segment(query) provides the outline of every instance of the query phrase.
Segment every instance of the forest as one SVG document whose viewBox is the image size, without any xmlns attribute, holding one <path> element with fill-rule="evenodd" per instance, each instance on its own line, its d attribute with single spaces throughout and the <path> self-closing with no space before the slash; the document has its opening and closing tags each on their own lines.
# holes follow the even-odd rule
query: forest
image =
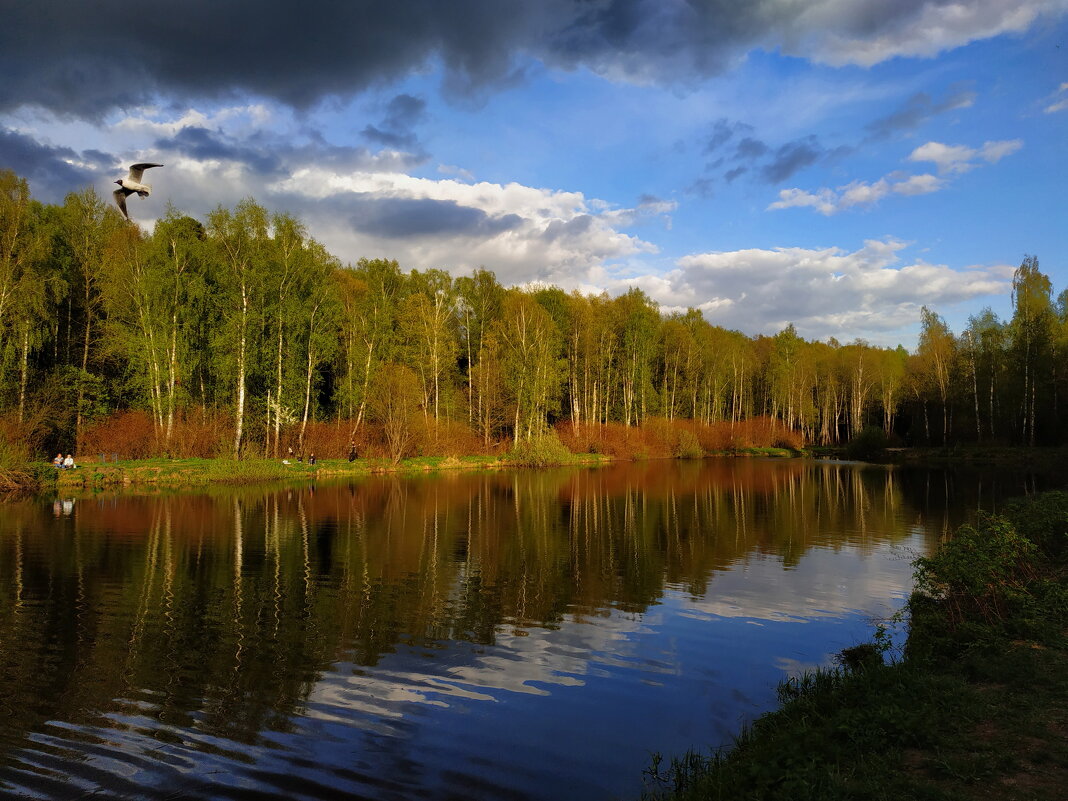
<svg viewBox="0 0 1068 801">
<path fill-rule="evenodd" d="M 1056 293 L 1035 256 L 1026 256 L 1013 276 L 1012 317 L 1004 321 L 987 308 L 955 334 L 936 311 L 923 307 L 917 350 L 802 339 L 791 325 L 773 336 L 750 336 L 712 324 L 697 310 L 665 312 L 637 287 L 617 297 L 577 293 L 548 285 L 504 287 L 488 267 L 457 278 L 444 269 L 408 270 L 384 257 L 343 265 L 290 214 L 270 212 L 251 199 L 212 212 L 201 222 L 169 207 L 148 235 L 90 188 L 69 194 L 60 206 L 35 201 L 25 178 L 0 170 L 0 449 L 22 449 L 35 458 L 61 450 L 91 453 L 117 451 L 123 456 L 279 456 L 317 446 L 343 453 L 352 440 L 363 453 L 389 455 L 492 452 L 556 431 L 571 449 L 599 450 L 605 431 L 770 425 L 799 442 L 834 446 L 875 427 L 902 445 L 984 442 L 1030 446 L 1068 442 L 1068 288 Z"/>
</svg>

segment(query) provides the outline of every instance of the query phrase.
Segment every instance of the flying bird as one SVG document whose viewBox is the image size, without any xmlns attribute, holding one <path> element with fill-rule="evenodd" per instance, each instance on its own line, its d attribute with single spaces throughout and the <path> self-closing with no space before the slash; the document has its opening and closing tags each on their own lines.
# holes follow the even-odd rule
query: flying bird
<svg viewBox="0 0 1068 801">
<path fill-rule="evenodd" d="M 114 181 L 120 188 L 114 191 L 113 195 L 118 206 L 125 217 L 130 220 L 126 206 L 126 198 L 131 194 L 135 193 L 142 197 L 149 197 L 151 190 L 151 185 L 141 183 L 144 170 L 155 167 L 160 167 L 165 165 L 154 163 L 137 163 L 130 166 L 128 177 Z"/>
</svg>

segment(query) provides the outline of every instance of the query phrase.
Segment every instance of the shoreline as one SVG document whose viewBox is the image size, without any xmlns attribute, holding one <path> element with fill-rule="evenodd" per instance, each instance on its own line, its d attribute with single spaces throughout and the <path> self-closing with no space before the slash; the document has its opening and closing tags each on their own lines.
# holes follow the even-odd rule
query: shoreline
<svg viewBox="0 0 1068 801">
<path fill-rule="evenodd" d="M 931 556 L 916 560 L 916 589 L 895 622 L 907 621 L 907 641 L 899 651 L 892 645 L 886 626 L 878 626 L 873 641 L 848 648 L 835 657 L 836 665 L 787 678 L 778 687 L 779 706 L 748 723 L 729 746 L 664 759 L 655 754 L 646 774 L 645 801 L 705 801 L 709 799 L 816 801 L 917 798 L 963 801 L 1060 801 L 1068 784 L 1068 530 L 1068 491 L 1052 491 L 1010 503 L 1004 516 L 981 516 L 974 526 L 963 526 Z"/>
<path fill-rule="evenodd" d="M 411 475 L 449 471 L 495 471 L 515 469 L 578 466 L 584 467 L 601 466 L 623 461 L 650 461 L 656 458 L 682 459 L 687 457 L 616 456 L 592 453 L 571 454 L 567 457 L 534 462 L 507 453 L 502 455 L 436 456 L 409 457 L 396 463 L 387 458 L 325 459 L 314 465 L 299 462 L 284 464 L 278 459 L 148 459 L 101 463 L 89 461 L 72 470 L 58 470 L 46 462 L 31 462 L 24 473 L 28 483 L 20 489 L 26 493 L 140 486 L 194 487 L 212 484 L 237 485 L 276 481 L 311 481 L 327 478 L 361 478 L 373 475 Z M 888 448 L 884 458 L 867 460 L 874 465 L 927 466 L 1008 466 L 1039 470 L 1055 469 L 1068 462 L 1068 447 L 1029 448 L 1009 446 Z M 844 448 L 813 447 L 803 450 L 780 448 L 755 448 L 710 452 L 694 458 L 759 458 L 848 459 Z"/>
<path fill-rule="evenodd" d="M 165 459 L 123 460 L 105 463 L 87 462 L 72 470 L 59 470 L 47 463 L 32 463 L 29 470 L 38 482 L 37 492 L 142 486 L 192 487 L 213 484 L 240 485 L 274 481 L 314 481 L 319 479 L 348 477 L 361 478 L 373 475 L 412 475 L 451 471 L 494 471 L 537 468 L 603 466 L 622 461 L 651 461 L 652 457 L 641 459 L 623 459 L 602 454 L 573 454 L 568 458 L 534 464 L 505 454 L 498 456 L 477 455 L 456 457 L 411 457 L 396 463 L 386 458 L 358 458 L 353 463 L 345 459 L 322 459 L 314 465 L 303 462 L 284 464 L 278 459 L 248 459 L 239 461 L 223 459 Z M 758 457 L 777 458 L 801 458 L 808 454 L 779 448 L 750 448 L 743 451 L 706 454 L 703 458 L 719 457 L 742 458 Z"/>
</svg>

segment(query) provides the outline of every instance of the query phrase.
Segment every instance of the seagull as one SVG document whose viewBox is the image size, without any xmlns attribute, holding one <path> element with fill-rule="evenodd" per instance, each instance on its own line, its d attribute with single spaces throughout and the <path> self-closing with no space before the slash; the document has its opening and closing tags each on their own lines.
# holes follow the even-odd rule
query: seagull
<svg viewBox="0 0 1068 801">
<path fill-rule="evenodd" d="M 140 183 L 144 170 L 155 167 L 160 167 L 165 165 L 154 163 L 137 163 L 130 166 L 128 177 L 113 182 L 121 187 L 113 192 L 116 203 L 126 218 L 130 220 L 126 206 L 126 198 L 131 194 L 135 193 L 142 197 L 149 197 L 151 190 L 151 185 Z"/>
</svg>

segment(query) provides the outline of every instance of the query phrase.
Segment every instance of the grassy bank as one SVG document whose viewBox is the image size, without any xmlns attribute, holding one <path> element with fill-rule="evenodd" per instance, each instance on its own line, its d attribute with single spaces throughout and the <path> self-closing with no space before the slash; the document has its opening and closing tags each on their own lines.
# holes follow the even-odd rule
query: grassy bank
<svg viewBox="0 0 1068 801">
<path fill-rule="evenodd" d="M 40 475 L 43 488 L 54 487 L 58 490 L 141 485 L 196 486 L 211 484 L 242 484 L 271 481 L 299 480 L 392 473 L 420 473 L 451 470 L 494 470 L 521 466 L 577 465 L 601 464 L 608 459 L 595 455 L 568 455 L 552 461 L 533 463 L 509 456 L 420 457 L 404 459 L 396 463 L 386 459 L 320 460 L 314 465 L 302 462 L 283 464 L 280 460 L 248 459 L 240 461 L 219 459 L 148 459 L 101 463 L 88 462 L 73 470 L 58 470 L 46 465 L 35 465 L 35 473 Z"/>
<path fill-rule="evenodd" d="M 727 451 L 709 452 L 699 447 L 674 455 L 670 451 L 647 453 L 573 451 L 554 433 L 528 441 L 522 441 L 505 453 L 456 456 L 418 456 L 396 461 L 382 457 L 360 458 L 350 463 L 347 459 L 319 459 L 315 465 L 296 461 L 286 464 L 278 459 L 247 458 L 243 460 L 201 458 L 109 460 L 88 459 L 73 470 L 57 470 L 47 463 L 35 463 L 25 471 L 41 488 L 58 490 L 140 485 L 195 486 L 210 484 L 241 484 L 267 481 L 298 480 L 390 473 L 414 473 L 450 470 L 493 470 L 523 467 L 543 467 L 577 465 L 598 465 L 620 460 L 656 458 L 701 458 L 707 455 L 786 457 L 802 455 L 803 451 L 779 446 L 752 446 L 735 448 Z M 642 429 L 634 429 L 633 438 L 649 437 Z"/>
<path fill-rule="evenodd" d="M 650 771 L 649 799 L 787 799 L 791 801 L 847 799 L 1034 799 L 1062 801 L 1068 780 L 1068 492 L 1054 492 L 1008 505 L 1004 517 L 983 517 L 975 527 L 963 526 L 933 557 L 918 560 L 916 591 L 908 603 L 909 635 L 904 652 L 886 660 L 886 638 L 842 652 L 839 667 L 802 675 L 779 685 L 781 708 L 758 719 L 739 736 L 733 747 L 709 755 L 689 754 L 666 763 L 658 760 Z"/>
</svg>

